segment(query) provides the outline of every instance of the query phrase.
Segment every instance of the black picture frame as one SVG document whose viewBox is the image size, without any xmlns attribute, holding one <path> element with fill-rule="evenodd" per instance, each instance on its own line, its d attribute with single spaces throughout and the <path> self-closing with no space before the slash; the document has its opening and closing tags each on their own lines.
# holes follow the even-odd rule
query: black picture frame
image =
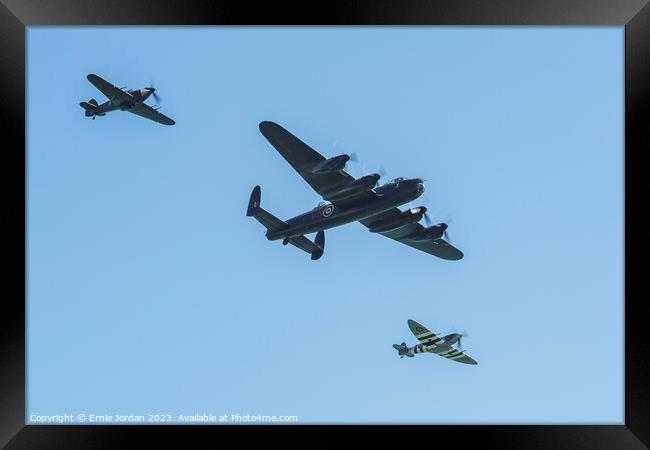
<svg viewBox="0 0 650 450">
<path fill-rule="evenodd" d="M 246 445 L 249 439 L 261 433 L 274 435 L 286 442 L 292 440 L 296 430 L 317 432 L 318 439 L 310 438 L 310 445 L 339 444 L 340 437 L 358 429 L 380 440 L 388 433 L 408 436 L 417 431 L 420 437 L 462 444 L 473 442 L 487 447 L 508 448 L 560 448 L 583 449 L 646 448 L 650 443 L 650 365 L 648 355 L 650 337 L 644 322 L 644 295 L 640 285 L 641 257 L 647 247 L 642 228 L 644 222 L 631 219 L 634 209 L 648 204 L 647 188 L 640 183 L 643 169 L 642 156 L 648 150 L 644 119 L 650 104 L 650 7 L 646 0 L 530 0 L 526 1 L 506 0 L 368 0 L 323 2 L 319 4 L 267 2 L 140 0 L 0 0 L 0 115 L 3 133 L 3 156 L 9 160 L 3 175 L 6 219 L 10 232 L 5 234 L 5 247 L 13 260 L 5 271 L 5 285 L 12 288 L 4 299 L 1 330 L 0 443 L 8 448 L 120 448 L 139 447 L 134 443 L 144 438 L 147 448 L 159 447 L 175 435 L 185 439 L 208 439 L 210 443 L 228 436 L 237 438 L 239 445 Z M 443 425 L 397 427 L 299 426 L 85 426 L 63 425 L 47 426 L 25 425 L 26 403 L 25 381 L 26 221 L 25 171 L 26 27 L 36 25 L 247 25 L 253 25 L 536 25 L 625 26 L 625 203 L 626 207 L 625 236 L 603 237 L 613 239 L 625 238 L 625 419 L 622 425 L 503 425 L 459 426 Z M 594 345 L 598 345 L 598 336 L 594 336 Z"/>
</svg>

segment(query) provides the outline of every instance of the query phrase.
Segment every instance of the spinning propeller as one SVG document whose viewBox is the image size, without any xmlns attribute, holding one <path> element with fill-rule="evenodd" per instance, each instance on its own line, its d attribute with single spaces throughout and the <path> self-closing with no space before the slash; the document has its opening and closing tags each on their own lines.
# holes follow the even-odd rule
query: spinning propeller
<svg viewBox="0 0 650 450">
<path fill-rule="evenodd" d="M 465 331 L 462 332 L 456 333 L 460 335 L 457 342 L 458 346 L 458 349 L 462 351 L 462 345 L 461 341 L 463 337 L 468 337 L 468 333 Z"/>
<path fill-rule="evenodd" d="M 356 152 L 351 152 L 353 153 L 348 154 L 349 158 L 348 163 L 351 162 L 358 164 L 361 164 L 361 168 L 362 176 L 370 175 L 365 164 L 361 162 Z M 381 179 L 385 176 L 387 172 L 383 166 L 380 166 L 376 173 L 380 175 Z M 335 146 L 338 145 L 338 141 L 336 141 Z M 377 186 L 379 185 L 379 181 L 377 181 Z M 348 164 L 346 162 L 346 169 Z"/>
<path fill-rule="evenodd" d="M 423 216 L 424 218 L 425 225 L 428 227 L 429 226 L 431 226 L 432 222 L 432 221 L 429 214 L 426 211 Z"/>
<path fill-rule="evenodd" d="M 151 79 L 149 88 L 154 90 L 152 93 L 152 95 L 156 101 L 157 105 L 158 104 L 162 103 L 162 99 L 156 92 L 156 88 L 155 90 L 153 79 L 152 81 Z"/>
<path fill-rule="evenodd" d="M 362 163 L 359 158 L 357 152 L 353 152 L 348 154 L 349 159 L 344 168 L 347 169 L 350 162 L 358 164 L 361 164 L 361 176 L 365 176 L 370 174 L 365 163 Z M 382 166 L 375 172 L 380 175 L 381 178 L 384 178 L 387 173 L 386 169 Z M 341 140 L 337 139 L 332 143 L 332 148 L 335 153 L 338 147 L 339 148 Z M 376 185 L 379 186 L 379 180 Z"/>
<path fill-rule="evenodd" d="M 350 158 L 348 159 L 344 168 L 347 168 L 348 163 L 351 162 L 358 163 L 359 161 L 358 156 L 356 152 L 354 152 L 346 155 Z M 337 138 L 332 145 L 332 148 L 335 153 L 337 151 L 336 150 L 339 146 L 340 142 Z"/>
<path fill-rule="evenodd" d="M 447 214 L 447 218 L 443 221 L 438 224 L 441 225 L 446 225 L 445 229 L 443 231 L 443 236 L 446 241 L 451 242 L 451 240 L 447 230 L 448 230 L 448 226 L 452 221 L 451 217 Z M 425 224 L 428 227 L 432 225 L 433 221 L 430 216 L 426 211 L 423 216 Z"/>
<path fill-rule="evenodd" d="M 446 241 L 451 242 L 451 239 L 448 232 L 448 225 L 451 223 L 451 219 L 450 219 L 445 222 L 444 222 L 447 226 L 444 230 L 443 232 L 443 236 Z"/>
</svg>

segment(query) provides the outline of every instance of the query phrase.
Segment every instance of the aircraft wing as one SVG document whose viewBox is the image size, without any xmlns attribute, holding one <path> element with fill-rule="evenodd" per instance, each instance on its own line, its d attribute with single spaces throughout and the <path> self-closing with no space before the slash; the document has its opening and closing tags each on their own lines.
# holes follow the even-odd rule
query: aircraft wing
<svg viewBox="0 0 650 450">
<path fill-rule="evenodd" d="M 93 74 L 88 74 L 87 79 L 113 103 L 120 104 L 126 101 L 132 100 L 132 96 L 118 87 L 105 80 L 97 75 Z"/>
<path fill-rule="evenodd" d="M 408 320 L 408 326 L 412 332 L 421 343 L 428 345 L 446 345 L 445 341 L 432 332 L 428 329 L 417 322 L 413 320 Z"/>
<path fill-rule="evenodd" d="M 322 174 L 315 174 L 310 171 L 318 163 L 326 159 L 322 155 L 285 129 L 274 122 L 264 121 L 259 126 L 261 133 L 311 187 L 322 196 L 327 192 L 338 186 L 345 186 L 356 180 L 343 170 Z M 376 195 L 369 189 L 367 192 L 356 195 L 352 199 L 332 202 L 337 206 L 344 207 Z"/>
<path fill-rule="evenodd" d="M 378 233 L 416 249 L 447 260 L 458 260 L 463 258 L 463 252 L 458 249 L 442 238 L 434 240 L 422 241 L 416 242 L 408 238 L 409 235 L 424 228 L 420 223 L 414 223 L 386 232 Z M 359 221 L 368 228 L 377 222 L 402 213 L 398 208 L 394 208 Z"/>
<path fill-rule="evenodd" d="M 288 242 L 297 248 L 302 250 L 311 255 L 316 255 L 316 257 L 311 259 L 318 259 L 322 254 L 324 249 L 303 235 L 303 236 L 294 237 L 290 238 Z M 255 211 L 255 218 L 267 228 L 267 229 L 276 231 L 288 227 L 287 223 L 269 213 L 263 209 L 260 208 Z"/>
<path fill-rule="evenodd" d="M 166 116 L 149 106 L 144 103 L 140 102 L 135 105 L 127 111 L 140 116 L 154 121 L 166 125 L 174 125 L 175 121 Z"/>
<path fill-rule="evenodd" d="M 475 365 L 478 364 L 475 360 L 466 354 L 462 351 L 450 346 L 450 350 L 446 352 L 442 352 L 437 354 L 451 360 L 462 363 Z"/>
</svg>

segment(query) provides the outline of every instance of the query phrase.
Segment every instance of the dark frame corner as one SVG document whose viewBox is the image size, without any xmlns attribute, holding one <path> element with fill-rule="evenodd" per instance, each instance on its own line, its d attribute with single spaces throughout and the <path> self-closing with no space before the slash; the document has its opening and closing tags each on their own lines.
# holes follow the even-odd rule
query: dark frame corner
<svg viewBox="0 0 650 450">
<path fill-rule="evenodd" d="M 254 9 L 244 2 L 196 0 L 190 1 L 158 0 L 155 4 L 142 0 L 50 0 L 0 0 L 0 117 L 3 125 L 5 148 L 12 170 L 5 171 L 16 178 L 4 176 L 9 200 L 11 238 L 6 239 L 10 253 L 20 263 L 11 265 L 6 280 L 13 289 L 6 298 L 2 319 L 2 363 L 0 444 L 12 448 L 127 448 L 144 438 L 151 448 L 154 442 L 165 443 L 172 434 L 188 438 L 215 438 L 234 433 L 242 440 L 241 427 L 161 426 L 25 426 L 25 381 L 25 123 L 26 27 L 38 25 L 187 25 L 290 24 L 381 25 L 385 24 L 454 25 L 600 25 L 625 26 L 625 205 L 647 205 L 647 189 L 639 182 L 643 168 L 638 159 L 647 149 L 646 124 L 644 120 L 650 108 L 650 7 L 647 0 L 567 0 L 563 2 L 502 0 L 489 2 L 477 0 L 412 0 L 397 2 L 385 0 L 336 1 L 319 4 L 318 8 L 295 9 L 290 3 L 256 3 Z M 626 288 L 625 347 L 625 425 L 588 425 L 462 426 L 462 432 L 457 426 L 411 427 L 408 431 L 434 432 L 437 439 L 457 441 L 459 430 L 466 438 L 488 447 L 509 448 L 567 448 L 578 449 L 650 447 L 650 382 L 649 337 L 643 312 L 643 295 L 637 295 L 640 266 L 633 263 L 647 248 L 641 228 L 642 222 L 629 219 L 632 211 L 626 210 L 625 236 L 634 236 L 634 246 L 625 245 Z M 269 432 L 285 439 L 296 429 L 314 431 L 316 426 L 259 427 L 246 427 L 246 436 Z M 331 427 L 316 430 L 324 443 L 329 438 L 334 445 L 339 436 L 363 427 Z M 371 433 L 380 439 L 387 433 L 405 431 L 389 427 L 372 427 Z"/>
</svg>

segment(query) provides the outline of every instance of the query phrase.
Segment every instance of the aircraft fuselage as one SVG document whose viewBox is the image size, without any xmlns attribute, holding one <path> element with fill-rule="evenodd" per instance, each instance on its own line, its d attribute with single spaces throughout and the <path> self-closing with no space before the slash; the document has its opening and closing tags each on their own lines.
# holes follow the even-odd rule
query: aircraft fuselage
<svg viewBox="0 0 650 450">
<path fill-rule="evenodd" d="M 109 100 L 101 104 L 94 108 L 87 111 L 86 116 L 93 116 L 102 115 L 117 110 L 127 110 L 140 103 L 145 101 L 148 97 L 152 95 L 155 90 L 154 88 L 144 88 L 140 89 L 125 91 L 131 95 L 131 99 L 123 101 L 120 103 Z"/>
<path fill-rule="evenodd" d="M 324 230 L 366 218 L 409 202 L 419 197 L 424 191 L 424 186 L 421 179 L 407 179 L 397 182 L 389 183 L 373 190 L 377 195 L 366 202 L 349 208 L 341 208 L 332 204 L 327 204 L 319 206 L 310 211 L 285 221 L 290 227 L 277 231 L 268 231 L 266 235 L 267 239 L 272 240 L 286 239 Z"/>
<path fill-rule="evenodd" d="M 446 344 L 440 345 L 434 345 L 419 344 L 408 348 L 407 356 L 413 356 L 416 354 L 430 352 L 428 353 L 443 354 L 450 352 L 454 349 L 451 345 Z"/>
</svg>

